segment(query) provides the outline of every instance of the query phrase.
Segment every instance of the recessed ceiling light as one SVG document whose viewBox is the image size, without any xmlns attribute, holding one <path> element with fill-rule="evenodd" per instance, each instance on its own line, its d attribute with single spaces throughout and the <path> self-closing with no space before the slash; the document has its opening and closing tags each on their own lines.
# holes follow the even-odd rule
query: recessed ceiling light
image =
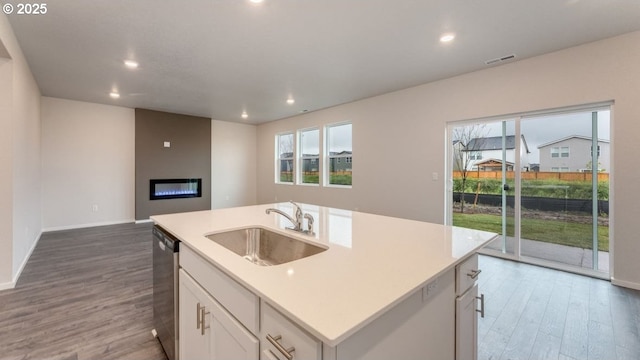
<svg viewBox="0 0 640 360">
<path fill-rule="evenodd" d="M 120 98 L 120 94 L 117 92 L 111 92 L 109 95 L 111 98 L 116 99 Z"/>
<path fill-rule="evenodd" d="M 289 97 L 286 101 L 287 104 L 291 105 L 295 103 L 295 99 L 294 99 L 291 97 Z"/>
<path fill-rule="evenodd" d="M 263 2 L 265 0 L 248 0 L 252 3 L 255 4 L 259 4 Z"/>
<path fill-rule="evenodd" d="M 247 119 L 248 117 L 248 115 L 246 111 L 243 111 L 241 115 L 241 116 L 243 119 Z"/>
<path fill-rule="evenodd" d="M 125 66 L 130 69 L 134 69 L 138 68 L 139 64 L 139 63 L 133 60 L 125 60 L 124 63 Z"/>
<path fill-rule="evenodd" d="M 447 43 L 453 41 L 455 38 L 455 34 L 451 33 L 445 33 L 447 34 L 443 34 L 440 38 L 440 42 L 445 43 Z"/>
</svg>

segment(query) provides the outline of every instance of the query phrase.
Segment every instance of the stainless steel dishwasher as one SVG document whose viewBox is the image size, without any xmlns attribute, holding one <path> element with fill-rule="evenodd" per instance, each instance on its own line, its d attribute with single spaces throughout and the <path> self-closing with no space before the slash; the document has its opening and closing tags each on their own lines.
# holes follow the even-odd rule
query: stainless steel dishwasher
<svg viewBox="0 0 640 360">
<path fill-rule="evenodd" d="M 153 237 L 153 316 L 155 329 L 152 331 L 159 340 L 169 360 L 178 360 L 178 259 L 179 241 L 160 227 L 156 225 L 152 229 Z"/>
</svg>

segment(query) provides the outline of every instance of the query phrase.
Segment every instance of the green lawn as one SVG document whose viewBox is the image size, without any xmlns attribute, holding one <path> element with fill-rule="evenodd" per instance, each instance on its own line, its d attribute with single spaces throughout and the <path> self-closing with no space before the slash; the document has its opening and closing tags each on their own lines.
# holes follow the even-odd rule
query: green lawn
<svg viewBox="0 0 640 360">
<path fill-rule="evenodd" d="M 331 174 L 330 177 L 330 184 L 337 185 L 352 185 L 352 175 L 350 174 L 346 175 L 338 174 Z"/>
<path fill-rule="evenodd" d="M 335 185 L 352 185 L 352 176 L 349 174 L 330 174 L 330 184 Z M 305 184 L 319 184 L 319 174 L 310 172 L 302 175 L 302 182 Z M 293 182 L 293 174 L 291 173 L 282 172 L 280 176 L 280 182 Z"/>
<path fill-rule="evenodd" d="M 567 222 L 554 220 L 532 219 L 523 218 L 521 221 L 521 238 L 590 249 L 592 248 L 592 225 Z M 497 215 L 481 214 L 467 214 L 453 213 L 453 224 L 457 226 L 493 232 L 498 233 L 502 233 L 501 216 Z M 609 251 L 609 228 L 606 226 L 598 226 L 598 247 L 600 251 Z M 507 217 L 507 236 L 513 236 L 513 217 Z"/>
</svg>

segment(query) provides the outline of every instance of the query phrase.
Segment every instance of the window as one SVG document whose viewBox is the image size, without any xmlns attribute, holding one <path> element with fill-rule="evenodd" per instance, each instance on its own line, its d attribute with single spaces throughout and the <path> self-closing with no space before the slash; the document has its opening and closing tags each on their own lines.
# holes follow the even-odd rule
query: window
<svg viewBox="0 0 640 360">
<path fill-rule="evenodd" d="M 299 162 L 298 183 L 303 184 L 319 184 L 319 168 L 318 164 L 319 154 L 319 129 L 313 129 L 303 130 L 299 131 Z"/>
<path fill-rule="evenodd" d="M 276 142 L 277 146 L 276 150 L 277 154 L 277 164 L 276 183 L 293 183 L 294 143 L 294 133 L 286 133 L 282 134 L 276 135 Z"/>
<path fill-rule="evenodd" d="M 326 166 L 325 174 L 326 174 L 325 180 L 327 185 L 339 185 L 352 186 L 352 123 L 326 126 L 326 144 L 325 148 L 328 166 Z M 340 160 L 345 159 L 345 161 Z"/>
<path fill-rule="evenodd" d="M 470 153 L 470 160 L 481 160 L 482 158 L 482 153 L 479 151 L 474 151 Z"/>
<path fill-rule="evenodd" d="M 551 157 L 554 158 L 562 157 L 566 158 L 569 157 L 569 147 L 552 147 L 551 150 Z"/>
</svg>

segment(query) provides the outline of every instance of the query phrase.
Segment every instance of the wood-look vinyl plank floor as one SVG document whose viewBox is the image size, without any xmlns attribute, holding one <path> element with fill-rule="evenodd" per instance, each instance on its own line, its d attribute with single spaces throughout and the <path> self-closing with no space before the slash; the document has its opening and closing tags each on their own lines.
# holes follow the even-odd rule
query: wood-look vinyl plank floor
<svg viewBox="0 0 640 360">
<path fill-rule="evenodd" d="M 134 359 L 167 360 L 158 341 L 151 335 L 152 323 L 152 249 L 151 224 L 122 224 L 117 225 L 43 233 L 15 288 L 0 292 L 0 359 L 40 359 L 63 360 L 108 359 Z"/>
<path fill-rule="evenodd" d="M 479 360 L 598 360 L 615 360 L 640 359 L 640 291 L 615 286 L 607 281 L 487 256 L 480 256 L 479 262 L 482 273 L 479 282 L 479 292 L 485 294 L 485 318 L 480 318 L 478 336 Z"/>
</svg>

